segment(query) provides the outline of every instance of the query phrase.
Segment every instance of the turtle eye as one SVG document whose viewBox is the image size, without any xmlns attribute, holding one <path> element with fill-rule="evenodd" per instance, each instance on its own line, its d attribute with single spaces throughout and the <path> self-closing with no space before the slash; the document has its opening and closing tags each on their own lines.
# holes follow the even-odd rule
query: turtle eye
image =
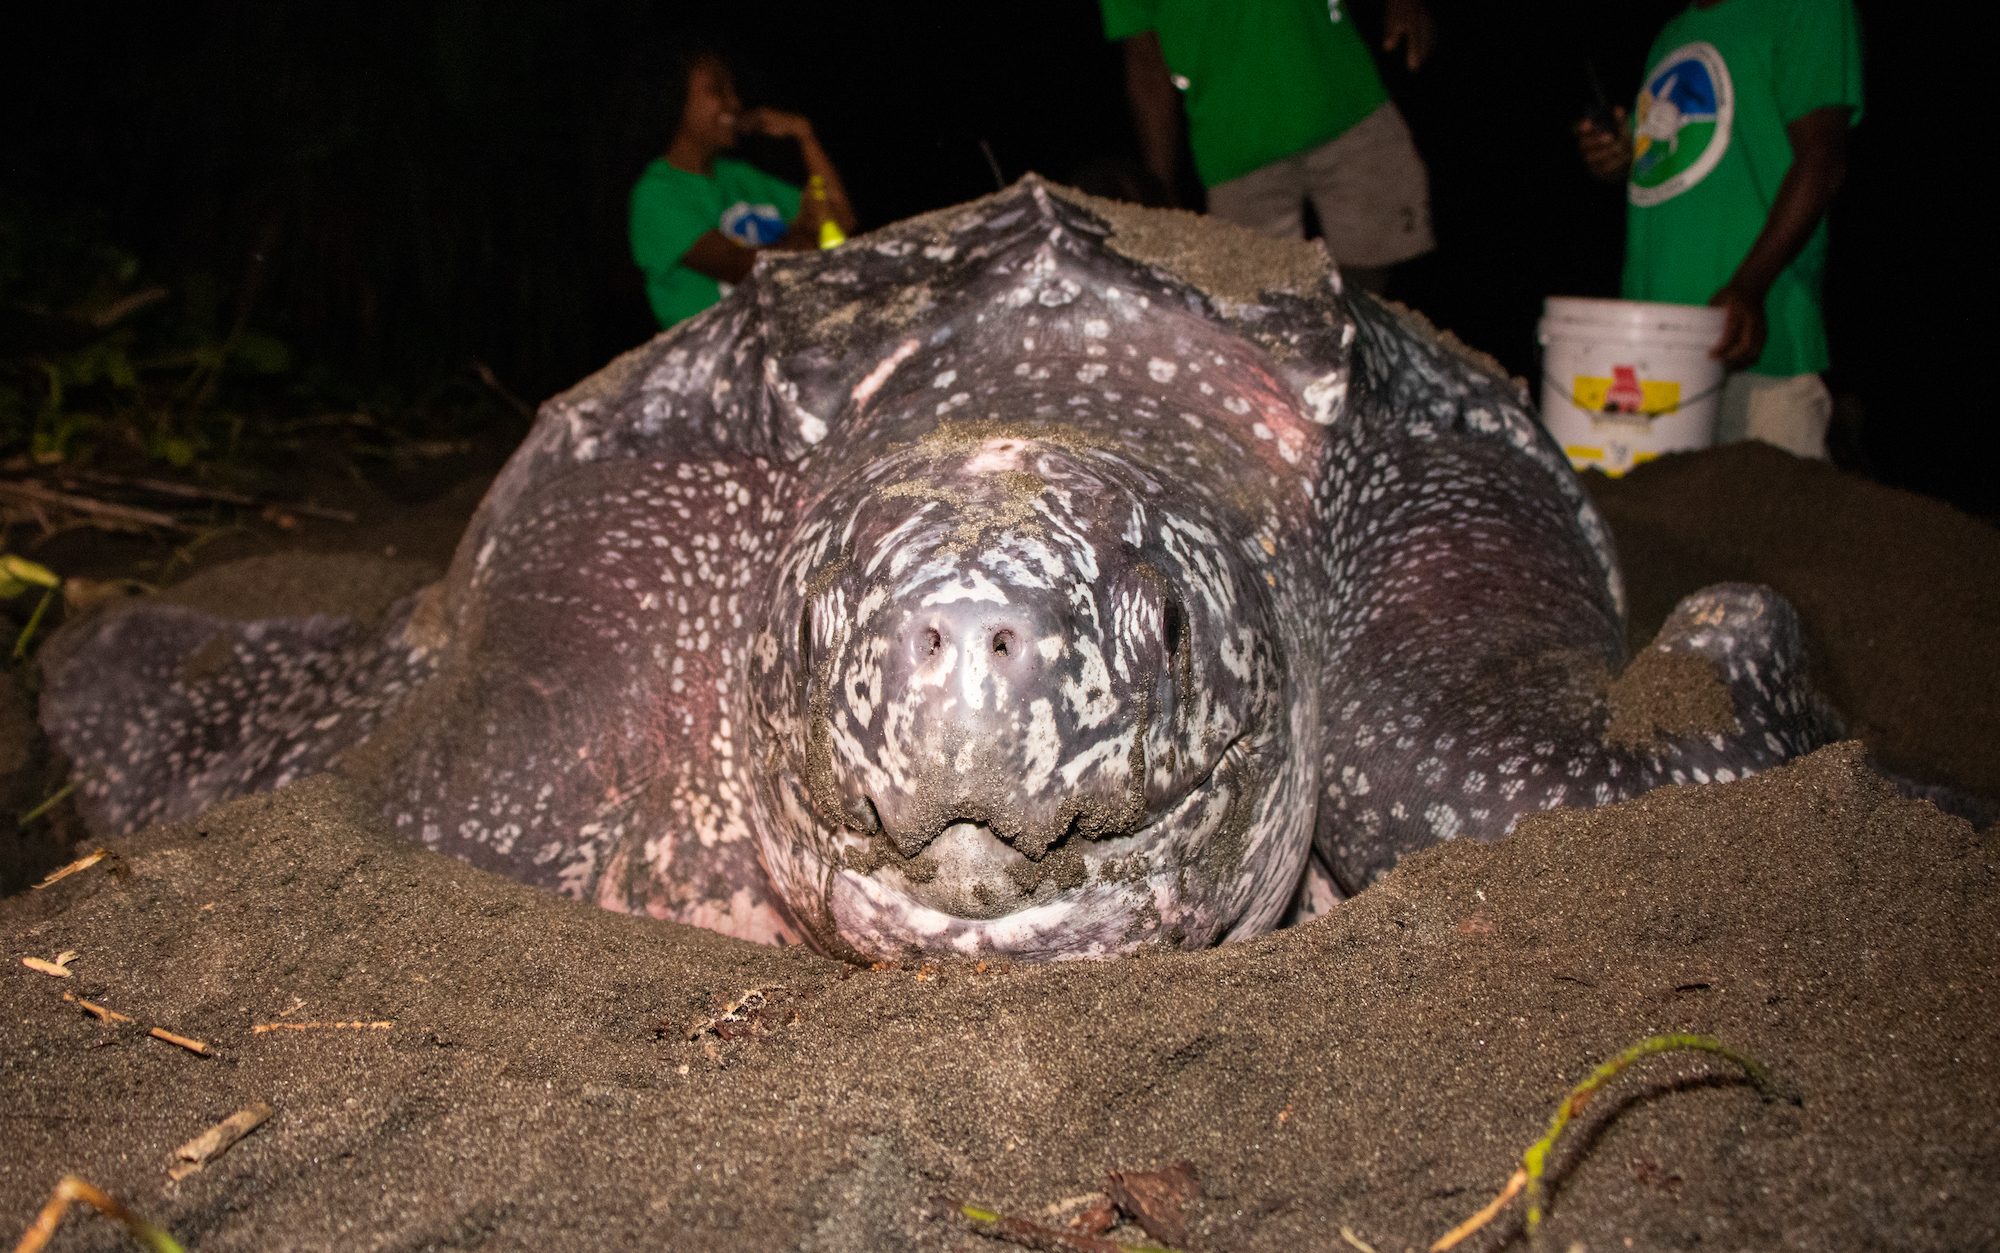
<svg viewBox="0 0 2000 1253">
<path fill-rule="evenodd" d="M 1165 597 L 1162 609 L 1162 635 L 1165 654 L 1170 659 L 1178 655 L 1185 629 L 1184 616 L 1178 599 L 1169 595 Z"/>
</svg>

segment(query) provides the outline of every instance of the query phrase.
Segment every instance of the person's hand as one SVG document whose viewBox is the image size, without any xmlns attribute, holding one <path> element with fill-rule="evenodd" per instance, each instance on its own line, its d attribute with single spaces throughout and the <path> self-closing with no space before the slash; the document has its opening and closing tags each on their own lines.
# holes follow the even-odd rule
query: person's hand
<svg viewBox="0 0 2000 1253">
<path fill-rule="evenodd" d="M 810 251 L 819 248 L 820 227 L 828 218 L 828 207 L 825 201 L 807 194 L 801 197 L 799 211 L 790 223 L 784 235 L 771 246 L 780 251 Z"/>
<path fill-rule="evenodd" d="M 1428 58 L 1436 43 L 1436 25 L 1432 14 L 1423 0 L 1387 0 L 1384 24 L 1383 51 L 1393 51 L 1399 44 L 1403 47 L 1406 67 L 1412 71 L 1418 70 Z"/>
<path fill-rule="evenodd" d="M 814 137 L 810 121 L 801 115 L 764 106 L 746 112 L 739 120 L 739 129 L 748 132 L 803 142 Z"/>
<path fill-rule="evenodd" d="M 1627 112 L 1623 107 L 1613 109 L 1616 130 L 1609 132 L 1588 119 L 1580 120 L 1575 128 L 1580 154 L 1591 174 L 1604 182 L 1622 182 L 1629 176 L 1633 159 L 1633 148 L 1626 126 Z"/>
<path fill-rule="evenodd" d="M 1732 281 L 1717 292 L 1708 303 L 1712 306 L 1724 309 L 1727 315 L 1723 335 L 1708 354 L 1732 370 L 1746 368 L 1758 359 L 1766 342 L 1767 326 L 1763 296 Z"/>
</svg>

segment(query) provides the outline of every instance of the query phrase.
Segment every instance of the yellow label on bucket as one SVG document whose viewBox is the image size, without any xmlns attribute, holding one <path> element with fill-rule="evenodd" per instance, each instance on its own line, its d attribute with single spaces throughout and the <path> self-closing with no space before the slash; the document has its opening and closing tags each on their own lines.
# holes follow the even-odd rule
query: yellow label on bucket
<svg viewBox="0 0 2000 1253">
<path fill-rule="evenodd" d="M 1580 408 L 1593 413 L 1607 413 L 1607 401 L 1617 400 L 1616 406 L 1610 412 L 1655 416 L 1674 411 L 1680 405 L 1681 387 L 1677 380 L 1638 380 L 1638 395 L 1632 394 L 1630 379 L 1606 377 L 1574 376 L 1571 393 Z M 1612 394 L 1616 385 L 1621 394 L 1614 398 Z"/>
</svg>

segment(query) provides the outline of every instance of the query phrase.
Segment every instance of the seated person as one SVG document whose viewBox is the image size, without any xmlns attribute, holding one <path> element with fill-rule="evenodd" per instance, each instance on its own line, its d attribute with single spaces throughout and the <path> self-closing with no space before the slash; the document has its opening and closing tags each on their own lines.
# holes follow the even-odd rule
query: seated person
<svg viewBox="0 0 2000 1253">
<path fill-rule="evenodd" d="M 629 237 L 634 260 L 645 275 L 648 300 L 662 327 L 671 326 L 713 305 L 751 270 L 758 248 L 801 250 L 817 247 L 821 222 L 831 219 L 846 233 L 856 226 L 841 180 L 804 117 L 766 107 L 743 112 L 729 64 L 712 50 L 689 54 L 677 76 L 679 115 L 666 154 L 648 163 L 630 198 Z M 759 133 L 796 141 L 808 174 L 822 180 L 826 195 L 803 198 L 799 189 L 744 162 L 720 155 L 736 146 L 739 133 Z"/>
</svg>

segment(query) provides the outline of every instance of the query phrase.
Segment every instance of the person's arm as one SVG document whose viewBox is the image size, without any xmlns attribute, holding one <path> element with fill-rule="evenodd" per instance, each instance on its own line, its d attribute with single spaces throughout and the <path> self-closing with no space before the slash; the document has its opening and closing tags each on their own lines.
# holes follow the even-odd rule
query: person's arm
<svg viewBox="0 0 2000 1253">
<path fill-rule="evenodd" d="M 748 130 L 776 137 L 791 139 L 797 144 L 808 176 L 821 178 L 826 191 L 826 214 L 848 234 L 857 230 L 857 222 L 838 171 L 819 143 L 808 119 L 801 115 L 761 106 L 749 112 L 743 120 Z M 818 213 L 809 196 L 801 205 L 801 211 L 787 237 L 776 246 L 783 248 L 818 246 Z M 792 234 L 800 234 L 803 244 L 792 239 Z"/>
<path fill-rule="evenodd" d="M 1761 355 L 1766 335 L 1765 301 L 1774 279 L 1795 259 L 1829 209 L 1845 175 L 1850 108 L 1844 106 L 1817 108 L 1786 125 L 1794 159 L 1781 183 L 1765 225 L 1733 276 L 1708 302 L 1727 311 L 1725 332 L 1710 354 L 1732 369 L 1747 367 Z"/>
<path fill-rule="evenodd" d="M 1182 110 L 1178 92 L 1174 85 L 1156 34 L 1148 31 L 1122 39 L 1126 90 L 1144 166 L 1172 196 L 1181 143 Z"/>
<path fill-rule="evenodd" d="M 1613 109 L 1614 130 L 1607 131 L 1589 119 L 1578 121 L 1575 129 L 1580 153 L 1589 172 L 1599 180 L 1609 183 L 1624 183 L 1629 177 L 1633 161 L 1633 147 L 1626 121 L 1628 112 L 1620 106 Z"/>
<path fill-rule="evenodd" d="M 756 251 L 736 242 L 718 230 L 711 229 L 699 237 L 680 258 L 681 264 L 717 281 L 733 284 L 739 282 L 750 273 L 756 258 Z"/>
<path fill-rule="evenodd" d="M 1424 0 L 1387 0 L 1385 9 L 1383 51 L 1392 51 L 1400 44 L 1404 51 L 1406 68 L 1413 72 L 1418 70 L 1428 58 L 1436 42 L 1436 22 Z"/>
<path fill-rule="evenodd" d="M 712 227 L 713 217 L 677 195 L 667 183 L 647 177 L 635 188 L 631 202 L 629 229 L 633 260 L 649 276 L 660 276 L 680 264 L 721 282 L 734 283 L 746 276 L 754 263 L 755 253 Z"/>
</svg>

